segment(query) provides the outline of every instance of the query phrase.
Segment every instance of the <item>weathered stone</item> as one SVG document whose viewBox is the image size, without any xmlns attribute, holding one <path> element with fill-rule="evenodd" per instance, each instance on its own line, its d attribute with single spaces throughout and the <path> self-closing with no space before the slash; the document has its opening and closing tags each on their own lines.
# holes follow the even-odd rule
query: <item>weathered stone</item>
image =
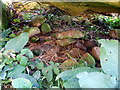
<svg viewBox="0 0 120 90">
<path fill-rule="evenodd" d="M 30 38 L 30 41 L 35 42 L 36 42 L 40 39 L 39 38 L 38 36 L 34 36 Z"/>
<path fill-rule="evenodd" d="M 88 66 L 93 67 L 95 66 L 95 61 L 93 57 L 88 53 L 86 53 L 82 56 L 81 60 L 82 59 L 87 62 Z"/>
<path fill-rule="evenodd" d="M 89 41 L 91 40 L 87 41 L 84 43 L 84 44 L 86 48 L 92 50 L 93 47 L 96 46 L 97 46 L 97 42 L 93 41 Z"/>
<path fill-rule="evenodd" d="M 52 31 L 51 27 L 48 25 L 50 24 L 44 23 L 41 28 L 43 34 L 45 34 Z"/>
<path fill-rule="evenodd" d="M 76 65 L 80 65 L 79 64 L 77 61 L 70 59 L 69 59 L 65 61 L 59 66 L 59 68 L 66 69 L 71 68 Z"/>
<path fill-rule="evenodd" d="M 40 9 L 41 7 L 37 2 L 29 1 L 25 2 L 27 3 L 23 2 L 25 3 L 21 2 L 15 2 L 13 3 L 13 7 L 16 9 L 17 13 L 21 11 L 25 11 L 34 10 Z"/>
<path fill-rule="evenodd" d="M 46 21 L 46 18 L 44 16 L 40 15 L 38 16 L 33 17 L 30 23 L 32 26 L 37 27 L 38 27 Z"/>
<path fill-rule="evenodd" d="M 96 60 L 100 60 L 100 48 L 98 47 L 94 47 L 93 46 L 92 51 L 91 53 Z"/>
<path fill-rule="evenodd" d="M 75 43 L 75 40 L 73 39 L 64 39 L 62 40 L 56 40 L 57 45 L 64 46 L 71 45 L 69 44 Z"/>
<path fill-rule="evenodd" d="M 59 39 L 72 38 L 80 38 L 84 37 L 84 34 L 82 32 L 78 31 L 63 31 L 65 32 L 58 33 L 56 34 L 56 38 Z"/>
<path fill-rule="evenodd" d="M 111 12 L 116 13 L 120 13 L 119 6 L 120 8 L 120 4 L 119 1 L 115 2 L 114 1 L 112 2 L 96 2 L 96 0 L 93 0 L 93 3 L 89 2 L 74 2 L 76 3 L 68 2 L 61 2 L 57 3 L 55 2 L 51 2 L 49 3 L 64 11 L 67 13 L 68 13 L 73 16 L 80 16 L 81 14 L 90 13 L 89 11 L 91 11 L 101 13 Z"/>
<path fill-rule="evenodd" d="M 70 22 L 71 21 L 71 17 L 67 15 L 64 15 L 59 17 L 60 19 L 65 21 L 66 22 Z"/>
<path fill-rule="evenodd" d="M 72 48 L 74 49 L 71 49 L 69 53 L 71 57 L 75 58 L 79 58 L 86 53 L 84 52 L 86 51 L 81 50 L 77 48 Z"/>
<path fill-rule="evenodd" d="M 84 51 L 88 50 L 87 49 L 84 44 L 83 44 L 78 41 L 78 42 L 75 43 L 75 47 L 76 47 Z"/>
<path fill-rule="evenodd" d="M 118 30 L 110 30 L 109 32 L 109 36 L 113 38 L 117 38 L 118 40 Z"/>
<path fill-rule="evenodd" d="M 28 32 L 30 38 L 31 37 L 35 35 L 35 34 L 39 34 L 40 32 L 39 28 L 37 27 L 30 27 L 20 32 L 18 32 L 18 35 L 24 32 Z"/>
</svg>

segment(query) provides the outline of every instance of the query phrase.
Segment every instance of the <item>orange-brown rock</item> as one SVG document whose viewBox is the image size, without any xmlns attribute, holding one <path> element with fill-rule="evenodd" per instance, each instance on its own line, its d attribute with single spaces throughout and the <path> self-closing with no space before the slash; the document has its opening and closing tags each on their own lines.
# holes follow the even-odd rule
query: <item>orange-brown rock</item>
<svg viewBox="0 0 120 90">
<path fill-rule="evenodd" d="M 76 61 L 72 59 L 69 59 L 65 61 L 59 66 L 59 68 L 66 69 L 71 68 L 76 65 L 78 65 L 80 64 Z"/>
<path fill-rule="evenodd" d="M 59 39 L 72 38 L 80 38 L 84 37 L 84 34 L 82 32 L 78 31 L 63 31 L 65 32 L 58 33 L 56 34 L 56 38 Z"/>
<path fill-rule="evenodd" d="M 91 40 L 87 41 L 83 44 L 88 48 L 86 49 L 91 49 L 95 46 L 97 46 L 97 43 L 93 41 L 89 41 Z"/>
<path fill-rule="evenodd" d="M 96 60 L 100 60 L 100 48 L 98 47 L 93 47 L 92 50 L 91 55 L 92 53 L 92 55 Z"/>
<path fill-rule="evenodd" d="M 110 30 L 109 32 L 109 36 L 112 38 L 118 38 L 118 30 Z"/>
<path fill-rule="evenodd" d="M 86 51 L 88 49 L 84 46 L 86 45 L 84 45 L 80 42 L 78 40 L 75 44 L 75 48 L 76 47 L 84 51 Z"/>
<path fill-rule="evenodd" d="M 66 46 L 76 42 L 74 39 L 63 39 L 61 40 L 56 40 L 57 45 L 62 46 Z"/>
<path fill-rule="evenodd" d="M 69 53 L 71 57 L 76 58 L 80 58 L 84 53 L 85 55 L 85 51 L 81 50 L 77 48 L 72 48 L 74 49 L 71 49 Z"/>
</svg>

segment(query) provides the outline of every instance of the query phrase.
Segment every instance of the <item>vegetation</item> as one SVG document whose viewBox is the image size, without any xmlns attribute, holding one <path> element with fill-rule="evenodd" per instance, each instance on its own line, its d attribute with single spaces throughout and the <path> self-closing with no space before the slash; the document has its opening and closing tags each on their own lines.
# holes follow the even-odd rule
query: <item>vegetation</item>
<svg viewBox="0 0 120 90">
<path fill-rule="evenodd" d="M 20 2 L 14 2 L 13 4 L 15 12 L 11 18 L 10 16 L 11 21 L 8 21 L 9 25 L 2 27 L 3 31 L 0 35 L 1 39 L 0 40 L 0 88 L 40 88 L 45 89 L 56 88 L 60 89 L 75 88 L 119 88 L 118 67 L 118 48 L 120 44 L 119 39 L 120 19 L 118 13 L 118 16 L 113 13 L 109 13 L 108 15 L 99 14 L 95 12 L 91 14 L 85 14 L 77 16 L 72 16 L 54 6 L 50 4 L 35 2 L 22 3 Z M 31 3 L 32 7 L 28 8 Z M 111 15 L 114 14 L 115 16 Z"/>
</svg>

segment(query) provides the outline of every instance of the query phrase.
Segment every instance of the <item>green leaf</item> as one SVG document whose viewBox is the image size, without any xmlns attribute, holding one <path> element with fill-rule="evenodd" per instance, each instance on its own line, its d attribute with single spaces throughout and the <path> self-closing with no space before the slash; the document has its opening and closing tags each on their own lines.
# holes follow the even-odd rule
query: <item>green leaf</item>
<svg viewBox="0 0 120 90">
<path fill-rule="evenodd" d="M 20 19 L 15 19 L 12 21 L 16 22 L 20 22 Z"/>
<path fill-rule="evenodd" d="M 52 61 L 50 61 L 49 64 L 53 66 L 54 66 L 54 62 Z"/>
<path fill-rule="evenodd" d="M 2 79 L 6 79 L 5 78 L 7 74 L 7 73 L 3 71 L 1 72 L 0 73 L 0 80 Z"/>
<path fill-rule="evenodd" d="M 119 61 L 118 56 L 118 41 L 116 40 L 105 40 L 103 39 L 98 41 L 102 44 L 100 50 L 100 61 L 103 71 L 108 74 L 111 75 L 118 77 L 118 59 Z M 119 44 L 120 46 L 120 43 Z"/>
<path fill-rule="evenodd" d="M 55 74 L 58 75 L 59 74 L 59 70 L 58 67 L 54 67 L 54 69 L 53 69 Z"/>
<path fill-rule="evenodd" d="M 28 37 L 28 33 L 23 33 L 18 36 L 19 37 L 14 38 L 7 42 L 7 44 L 5 46 L 5 50 L 13 50 L 17 52 L 21 51 L 23 48 L 27 43 L 29 38 Z"/>
<path fill-rule="evenodd" d="M 12 70 L 14 66 L 13 64 L 8 64 L 10 65 L 5 65 L 5 66 L 3 70 L 4 72 Z"/>
<path fill-rule="evenodd" d="M 110 76 L 105 74 L 101 72 L 89 72 L 91 73 L 85 72 L 81 72 L 83 73 L 79 73 L 77 76 L 77 77 L 79 80 L 79 84 L 81 88 L 116 88 L 116 83 L 117 85 L 116 78 L 114 77 L 110 77 Z"/>
<path fill-rule="evenodd" d="M 53 73 L 51 69 L 49 72 L 48 70 L 48 73 L 46 77 L 47 81 L 50 82 L 53 78 Z"/>
<path fill-rule="evenodd" d="M 36 63 L 32 61 L 29 61 L 28 64 L 32 70 L 33 69 L 36 68 Z"/>
<path fill-rule="evenodd" d="M 22 56 L 20 63 L 21 65 L 26 66 L 27 62 L 28 62 L 28 58 L 24 56 Z"/>
<path fill-rule="evenodd" d="M 38 69 L 35 73 L 34 71 L 33 77 L 37 80 L 41 77 L 40 71 Z"/>
<path fill-rule="evenodd" d="M 16 58 L 19 62 L 23 56 L 20 54 L 18 54 Z"/>
<path fill-rule="evenodd" d="M 70 79 L 77 75 L 78 73 L 86 71 L 89 72 L 95 72 L 100 71 L 100 69 L 87 67 L 82 67 L 74 69 L 66 71 L 65 71 L 59 74 L 56 78 L 57 81 L 59 78 L 63 78 L 61 79 L 65 81 Z"/>
<path fill-rule="evenodd" d="M 0 65 L 0 71 L 2 71 L 2 70 L 5 65 L 6 64 L 2 63 Z"/>
<path fill-rule="evenodd" d="M 17 65 L 13 68 L 14 69 L 8 72 L 8 77 L 14 77 L 22 73 L 25 69 L 25 67 L 20 65 Z"/>
<path fill-rule="evenodd" d="M 20 74 L 14 77 L 14 79 L 19 78 L 19 77 L 27 79 L 32 83 L 33 87 L 38 88 L 42 87 L 40 86 L 42 85 L 38 84 L 37 80 L 31 76 L 27 74 L 21 73 L 23 74 Z"/>
<path fill-rule="evenodd" d="M 33 54 L 31 50 L 27 49 L 23 49 L 21 52 L 22 55 L 25 55 L 29 57 L 29 58 L 33 58 Z"/>
<path fill-rule="evenodd" d="M 70 79 L 62 85 L 65 87 L 66 88 L 80 88 L 79 83 L 79 79 L 75 77 L 74 77 Z"/>
<path fill-rule="evenodd" d="M 12 81 L 12 86 L 15 88 L 32 88 L 32 84 L 28 79 L 24 78 L 17 78 L 13 80 Z"/>
<path fill-rule="evenodd" d="M 44 63 L 42 61 L 41 63 L 37 63 L 36 66 L 38 69 L 43 69 L 44 65 Z"/>
</svg>

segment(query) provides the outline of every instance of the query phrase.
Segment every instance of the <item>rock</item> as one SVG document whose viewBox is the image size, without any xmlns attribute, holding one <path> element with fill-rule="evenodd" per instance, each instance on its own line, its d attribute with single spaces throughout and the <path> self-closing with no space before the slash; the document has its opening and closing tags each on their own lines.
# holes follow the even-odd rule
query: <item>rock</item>
<svg viewBox="0 0 120 90">
<path fill-rule="evenodd" d="M 74 39 L 64 39 L 62 40 L 56 40 L 57 45 L 61 46 L 65 46 L 69 45 L 76 42 L 75 41 Z"/>
<path fill-rule="evenodd" d="M 85 48 L 92 50 L 93 47 L 96 46 L 97 46 L 97 42 L 93 41 L 87 41 L 83 44 L 87 47 Z"/>
<path fill-rule="evenodd" d="M 50 26 L 48 25 L 50 24 L 44 23 L 41 28 L 43 34 L 45 34 L 52 31 Z"/>
<path fill-rule="evenodd" d="M 30 27 L 20 32 L 18 32 L 18 35 L 24 32 L 28 32 L 30 38 L 31 37 L 35 35 L 35 34 L 39 34 L 40 32 L 39 28 L 37 27 Z"/>
<path fill-rule="evenodd" d="M 23 2 L 22 2 L 19 0 L 19 2 L 13 2 L 13 7 L 16 9 L 17 13 L 23 11 L 27 11 L 40 9 L 42 7 L 36 2 L 31 1 Z"/>
<path fill-rule="evenodd" d="M 84 51 L 86 51 L 88 49 L 84 46 L 85 45 L 79 42 L 76 42 L 75 45 L 75 47 L 79 48 Z"/>
<path fill-rule="evenodd" d="M 76 61 L 72 59 L 69 59 L 65 61 L 59 66 L 59 68 L 66 69 L 71 68 L 76 65 L 78 65 L 80 64 Z"/>
<path fill-rule="evenodd" d="M 35 56 L 38 56 L 43 54 L 44 52 L 40 50 L 37 49 L 33 49 L 32 51 Z"/>
<path fill-rule="evenodd" d="M 86 53 L 84 52 L 86 51 L 81 50 L 77 48 L 72 48 L 74 49 L 71 49 L 69 53 L 71 57 L 75 58 L 79 58 Z"/>
<path fill-rule="evenodd" d="M 72 38 L 80 38 L 84 37 L 84 34 L 82 32 L 78 31 L 63 31 L 65 32 L 58 33 L 56 34 L 56 38 L 59 39 Z"/>
<path fill-rule="evenodd" d="M 82 59 L 87 62 L 87 65 L 91 67 L 95 67 L 95 61 L 93 57 L 88 53 L 86 53 L 82 56 L 81 60 Z"/>
<path fill-rule="evenodd" d="M 112 38 L 117 38 L 118 40 L 118 30 L 110 30 L 109 32 L 109 36 Z"/>
<path fill-rule="evenodd" d="M 81 21 L 76 17 L 72 17 L 72 21 L 74 21 L 76 22 Z"/>
<path fill-rule="evenodd" d="M 95 59 L 99 61 L 100 59 L 100 48 L 98 47 L 93 47 L 92 50 L 91 54 L 92 54 Z"/>
<path fill-rule="evenodd" d="M 38 36 L 34 36 L 30 38 L 30 41 L 35 42 L 37 42 L 40 38 Z"/>
<path fill-rule="evenodd" d="M 38 27 L 43 24 L 46 20 L 46 18 L 44 16 L 40 15 L 33 17 L 30 23 L 30 25 L 35 26 L 33 27 Z"/>
<path fill-rule="evenodd" d="M 65 21 L 66 22 L 70 22 L 71 21 L 71 17 L 68 15 L 64 15 L 59 17 L 60 19 Z"/>
</svg>

